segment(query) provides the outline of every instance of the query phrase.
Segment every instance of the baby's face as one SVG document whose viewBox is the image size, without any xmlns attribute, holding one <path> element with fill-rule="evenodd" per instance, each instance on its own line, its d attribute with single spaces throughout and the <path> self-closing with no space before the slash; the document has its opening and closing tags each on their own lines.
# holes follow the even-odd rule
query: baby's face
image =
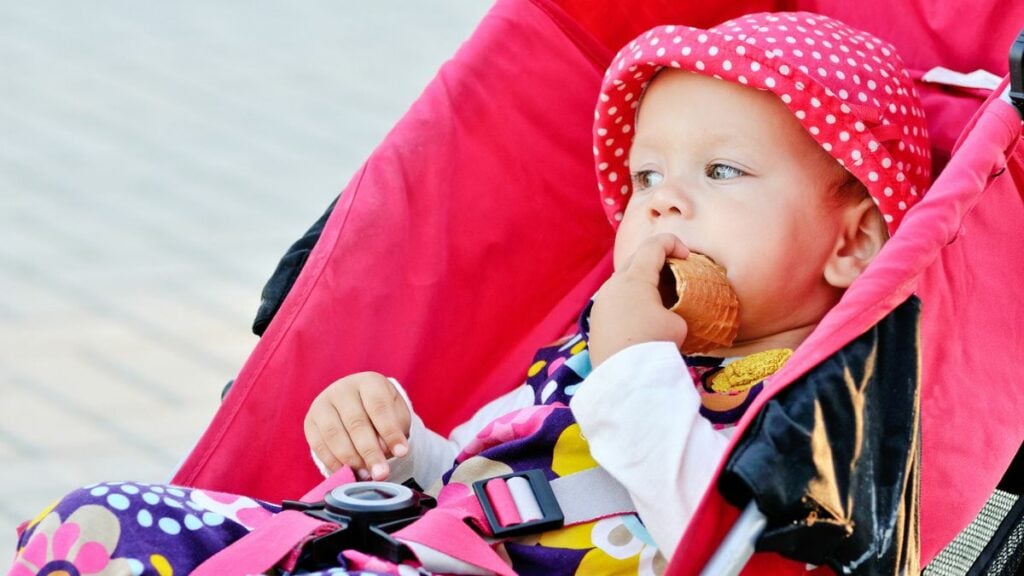
<svg viewBox="0 0 1024 576">
<path fill-rule="evenodd" d="M 637 120 L 634 143 L 628 160 L 634 189 L 615 240 L 615 269 L 621 269 L 644 239 L 658 233 L 672 233 L 692 250 L 704 253 L 724 267 L 740 299 L 740 328 L 737 345 L 770 341 L 774 335 L 817 323 L 842 292 L 827 283 L 822 274 L 839 229 L 839 209 L 829 197 L 827 174 L 836 164 L 812 139 L 777 97 L 770 93 L 686 72 L 665 70 L 656 77 L 644 95 Z"/>
</svg>

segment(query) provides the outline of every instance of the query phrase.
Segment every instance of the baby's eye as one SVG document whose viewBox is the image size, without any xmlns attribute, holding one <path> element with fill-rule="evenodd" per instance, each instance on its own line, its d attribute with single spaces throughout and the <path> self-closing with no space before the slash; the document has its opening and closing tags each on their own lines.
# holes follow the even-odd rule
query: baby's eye
<svg viewBox="0 0 1024 576">
<path fill-rule="evenodd" d="M 663 175 L 653 170 L 647 170 L 639 171 L 631 175 L 634 190 L 643 190 L 660 184 L 663 180 Z"/>
<path fill-rule="evenodd" d="M 705 166 L 705 175 L 714 180 L 726 180 L 745 175 L 747 174 L 743 171 L 727 164 L 715 163 Z"/>
</svg>

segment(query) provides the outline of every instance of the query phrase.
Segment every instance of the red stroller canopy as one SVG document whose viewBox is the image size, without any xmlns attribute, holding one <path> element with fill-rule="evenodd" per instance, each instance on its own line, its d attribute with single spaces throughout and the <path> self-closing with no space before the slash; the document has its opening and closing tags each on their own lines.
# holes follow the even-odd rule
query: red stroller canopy
<svg viewBox="0 0 1024 576">
<path fill-rule="evenodd" d="M 940 6 L 940 2 L 867 0 L 855 3 L 746 1 L 685 5 L 669 1 L 636 3 L 534 0 L 500 0 L 346 187 L 292 292 L 246 363 L 217 415 L 175 478 L 175 482 L 276 500 L 300 495 L 319 480 L 303 436 L 301 419 L 315 394 L 339 377 L 371 369 L 399 378 L 427 423 L 442 433 L 470 416 L 476 407 L 521 383 L 533 351 L 568 332 L 581 306 L 609 274 L 612 233 L 598 200 L 591 148 L 593 109 L 603 69 L 619 46 L 653 24 L 707 26 L 751 11 L 800 9 L 827 13 L 894 43 L 911 70 L 923 71 L 939 65 L 965 72 L 980 68 L 1005 76 L 1007 47 L 1024 23 L 1024 4 Z M 864 331 L 915 291 L 922 298 L 922 563 L 926 562 L 976 515 L 1024 438 L 1024 387 L 1013 385 L 1024 356 L 1024 305 L 1015 290 L 1024 278 L 1024 252 L 1015 243 L 1024 224 L 1024 151 L 1012 149 L 1020 134 L 1020 118 L 1005 102 L 994 102 L 969 124 L 983 101 L 975 91 L 920 84 L 938 164 L 949 164 L 873 265 L 797 353 L 775 383 L 779 389 Z M 736 513 L 715 494 L 708 495 L 671 565 L 671 573 L 690 573 L 701 567 Z"/>
</svg>

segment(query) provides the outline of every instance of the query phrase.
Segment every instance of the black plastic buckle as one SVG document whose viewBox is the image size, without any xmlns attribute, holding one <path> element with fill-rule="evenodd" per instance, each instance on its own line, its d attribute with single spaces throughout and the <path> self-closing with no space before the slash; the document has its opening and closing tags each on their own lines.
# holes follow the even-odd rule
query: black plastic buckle
<svg viewBox="0 0 1024 576">
<path fill-rule="evenodd" d="M 415 521 L 428 510 L 436 506 L 436 500 L 420 491 L 422 490 L 411 480 L 401 485 L 384 482 L 357 482 L 346 484 L 327 493 L 322 501 L 311 503 L 296 501 L 282 501 L 282 509 L 300 511 L 312 517 L 337 525 L 339 529 L 312 539 L 303 546 L 297 565 L 303 571 L 316 571 L 338 566 L 343 561 L 338 557 L 342 550 L 351 549 L 380 557 L 395 563 L 417 559 L 412 551 L 405 545 L 389 535 Z"/>
<path fill-rule="evenodd" d="M 1010 89 L 1009 96 L 1012 102 L 1024 119 L 1024 31 L 1023 29 L 1011 46 L 1009 55 Z"/>
<path fill-rule="evenodd" d="M 538 533 L 553 529 L 561 528 L 564 523 L 564 515 L 555 497 L 549 482 L 543 470 L 539 469 L 534 469 L 523 472 L 517 472 L 473 482 L 473 489 L 481 505 L 493 536 L 497 538 L 504 538 Z M 492 480 L 499 479 L 507 480 L 516 477 L 521 477 L 527 480 L 532 490 L 540 509 L 542 518 L 508 526 L 501 526 L 494 508 L 486 492 L 485 485 Z"/>
</svg>

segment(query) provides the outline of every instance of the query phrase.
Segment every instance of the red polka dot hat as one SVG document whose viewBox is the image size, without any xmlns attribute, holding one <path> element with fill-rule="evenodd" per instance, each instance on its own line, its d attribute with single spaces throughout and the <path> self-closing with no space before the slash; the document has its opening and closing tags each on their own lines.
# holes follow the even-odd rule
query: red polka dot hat
<svg viewBox="0 0 1024 576">
<path fill-rule="evenodd" d="M 695 72 L 775 93 L 792 112 L 807 132 L 834 158 L 865 185 L 881 212 L 892 234 L 909 208 L 918 201 L 930 182 L 930 150 L 924 114 L 915 87 L 892 45 L 826 16 L 803 12 L 754 14 L 735 19 L 705 30 L 682 26 L 659 26 L 637 37 L 617 54 L 605 75 L 595 115 L 594 139 L 599 186 L 606 213 L 616 227 L 632 192 L 627 156 L 632 143 L 632 132 L 642 93 L 657 72 L 668 67 Z"/>
</svg>

